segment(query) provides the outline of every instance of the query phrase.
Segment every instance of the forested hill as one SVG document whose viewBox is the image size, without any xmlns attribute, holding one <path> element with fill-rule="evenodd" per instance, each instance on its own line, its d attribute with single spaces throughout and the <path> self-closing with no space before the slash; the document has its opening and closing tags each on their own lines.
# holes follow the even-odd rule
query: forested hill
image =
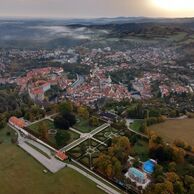
<svg viewBox="0 0 194 194">
<path fill-rule="evenodd" d="M 163 36 L 172 35 L 176 34 L 180 32 L 192 32 L 194 29 L 194 22 L 190 22 L 188 23 L 173 23 L 175 24 L 167 23 L 129 23 L 115 24 L 95 25 L 91 25 L 87 26 L 87 28 L 92 29 L 99 29 L 103 30 L 105 29 L 109 31 L 110 33 L 108 36 L 116 37 L 125 38 L 130 35 L 149 35 L 161 37 Z M 69 27 L 73 28 L 82 27 L 86 27 L 85 25 L 70 25 Z"/>
</svg>

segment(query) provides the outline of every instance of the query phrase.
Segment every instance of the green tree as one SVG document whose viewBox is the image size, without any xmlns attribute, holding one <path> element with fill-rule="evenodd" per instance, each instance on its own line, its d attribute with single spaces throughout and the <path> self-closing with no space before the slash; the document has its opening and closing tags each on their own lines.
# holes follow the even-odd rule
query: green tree
<svg viewBox="0 0 194 194">
<path fill-rule="evenodd" d="M 70 113 L 66 113 L 61 116 L 65 119 L 64 120 L 68 121 L 70 127 L 71 126 L 72 127 L 75 123 L 76 125 L 76 118 L 74 114 Z"/>
<path fill-rule="evenodd" d="M 64 114 L 73 112 L 73 105 L 71 101 L 67 101 L 65 102 L 64 102 L 59 105 L 59 109 L 62 115 Z"/>
<path fill-rule="evenodd" d="M 1 115 L 0 113 L 0 129 L 4 128 L 6 124 L 5 120 L 2 113 Z"/>
<path fill-rule="evenodd" d="M 157 164 L 155 167 L 155 169 L 153 175 L 153 176 L 156 180 L 158 178 L 156 177 L 163 176 L 163 171 L 164 173 L 163 167 L 161 165 Z"/>
<path fill-rule="evenodd" d="M 59 115 L 54 118 L 54 123 L 55 127 L 61 129 L 68 130 L 70 126 L 68 121 L 66 119 L 65 120 L 63 116 Z"/>
<path fill-rule="evenodd" d="M 168 171 L 171 172 L 175 172 L 176 170 L 176 163 L 174 162 L 170 162 L 168 165 Z"/>
<path fill-rule="evenodd" d="M 194 185 L 194 178 L 192 176 L 186 175 L 185 176 L 184 180 L 185 188 L 186 186 L 187 190 L 190 190 L 191 185 Z"/>
<path fill-rule="evenodd" d="M 188 193 L 191 194 L 193 194 L 194 192 L 194 184 L 190 185 L 190 188 Z"/>
<path fill-rule="evenodd" d="M 181 194 L 185 193 L 185 190 L 182 182 L 178 181 L 174 183 L 174 190 L 175 194 Z"/>
</svg>

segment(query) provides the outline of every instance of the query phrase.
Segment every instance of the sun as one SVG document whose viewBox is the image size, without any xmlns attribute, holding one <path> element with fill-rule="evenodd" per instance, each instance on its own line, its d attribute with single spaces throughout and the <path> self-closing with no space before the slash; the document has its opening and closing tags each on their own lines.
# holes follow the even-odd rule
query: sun
<svg viewBox="0 0 194 194">
<path fill-rule="evenodd" d="M 172 11 L 181 11 L 194 10 L 194 0 L 152 0 L 154 5 L 160 8 Z"/>
</svg>

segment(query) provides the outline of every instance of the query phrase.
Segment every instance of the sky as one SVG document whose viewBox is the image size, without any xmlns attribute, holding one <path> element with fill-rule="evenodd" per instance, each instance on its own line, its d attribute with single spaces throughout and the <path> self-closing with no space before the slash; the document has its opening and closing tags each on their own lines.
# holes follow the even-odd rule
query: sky
<svg viewBox="0 0 194 194">
<path fill-rule="evenodd" d="M 90 18 L 109 17 L 130 16 L 161 17 L 194 17 L 194 0 L 0 0 L 0 17 L 19 17 L 56 18 Z"/>
</svg>

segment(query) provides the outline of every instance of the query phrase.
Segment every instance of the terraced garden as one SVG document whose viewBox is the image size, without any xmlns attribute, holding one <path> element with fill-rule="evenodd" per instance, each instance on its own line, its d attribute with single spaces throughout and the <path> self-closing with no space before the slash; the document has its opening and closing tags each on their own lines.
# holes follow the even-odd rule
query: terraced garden
<svg viewBox="0 0 194 194">
<path fill-rule="evenodd" d="M 100 152 L 106 150 L 107 146 L 103 144 L 98 143 L 98 142 L 91 139 L 89 139 L 87 140 L 69 151 L 68 150 L 68 155 L 69 155 L 75 159 L 79 162 L 88 167 L 88 168 L 92 168 L 94 164 L 96 158 L 99 156 Z"/>
<path fill-rule="evenodd" d="M 119 135 L 124 135 L 124 132 L 122 130 L 118 130 L 114 128 L 110 127 L 107 128 L 94 136 L 94 138 L 95 138 L 103 142 L 109 139 L 111 139 Z"/>
</svg>

